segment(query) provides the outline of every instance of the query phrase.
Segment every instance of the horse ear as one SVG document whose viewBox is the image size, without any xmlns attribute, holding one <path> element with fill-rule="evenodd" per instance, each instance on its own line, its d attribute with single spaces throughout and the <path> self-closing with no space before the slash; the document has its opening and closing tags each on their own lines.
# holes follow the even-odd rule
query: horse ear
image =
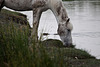
<svg viewBox="0 0 100 67">
<path fill-rule="evenodd" d="M 66 26 L 70 20 L 70 18 L 68 18 L 66 22 Z"/>
<path fill-rule="evenodd" d="M 67 21 L 68 23 L 70 20 L 70 18 L 68 18 Z"/>
</svg>

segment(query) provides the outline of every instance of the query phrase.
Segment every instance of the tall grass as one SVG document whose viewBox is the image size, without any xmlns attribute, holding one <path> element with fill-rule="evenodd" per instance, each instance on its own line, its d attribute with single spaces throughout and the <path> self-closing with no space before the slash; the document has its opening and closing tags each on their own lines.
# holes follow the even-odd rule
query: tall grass
<svg viewBox="0 0 100 67">
<path fill-rule="evenodd" d="M 49 40 L 41 42 L 41 40 L 38 41 L 38 43 L 35 43 L 35 41 L 32 42 L 32 45 L 27 44 L 29 43 L 29 39 L 30 31 L 29 26 L 25 26 L 11 22 L 6 24 L 7 23 L 0 24 L 0 67 L 73 67 L 73 65 L 77 65 L 77 63 L 82 63 L 86 61 L 82 60 L 78 60 L 81 59 L 94 59 L 95 61 L 95 57 L 92 56 L 86 52 L 86 51 L 73 48 L 68 48 L 62 47 L 61 42 L 62 41 L 54 40 Z M 92 64 L 95 65 L 95 63 L 87 61 L 90 65 L 90 66 L 87 67 L 91 67 L 91 63 Z M 99 65 L 99 61 L 97 61 L 98 66 Z M 52 47 L 53 45 L 57 47 Z M 39 38 L 42 39 L 42 36 Z M 82 67 L 81 65 L 78 67 Z M 48 47 L 45 46 L 48 45 Z"/>
<path fill-rule="evenodd" d="M 27 25 L 27 27 L 22 26 L 24 27 L 16 26 L 17 25 L 11 22 L 10 24 L 6 24 L 0 25 L 0 67 L 8 67 L 6 66 L 11 67 L 63 67 L 61 66 L 65 67 L 66 65 L 67 64 L 63 64 L 63 58 L 60 56 L 60 57 L 58 56 L 53 57 L 55 56 L 53 56 L 51 57 L 46 50 L 45 47 L 42 46 L 41 42 L 38 42 L 39 46 L 36 46 L 36 45 L 34 42 L 33 45 L 31 45 L 32 50 L 31 51 L 28 44 L 29 40 L 28 42 L 29 33 L 29 29 Z M 59 51 L 59 55 L 61 54 L 60 53 Z"/>
</svg>

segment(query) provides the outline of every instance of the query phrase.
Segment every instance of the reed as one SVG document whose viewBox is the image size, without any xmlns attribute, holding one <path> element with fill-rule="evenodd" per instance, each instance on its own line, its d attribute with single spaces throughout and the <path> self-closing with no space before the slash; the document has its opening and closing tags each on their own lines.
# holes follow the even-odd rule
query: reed
<svg viewBox="0 0 100 67">
<path fill-rule="evenodd" d="M 63 64 L 62 63 L 60 64 L 57 62 L 62 62 L 61 60 L 57 58 L 60 61 L 55 60 L 57 61 L 56 63 L 53 58 L 52 60 L 51 58 L 44 47 L 43 47 L 41 42 L 38 42 L 39 46 L 36 46 L 37 44 L 33 42 L 32 46 L 30 47 L 34 50 L 31 51 L 28 44 L 29 30 L 28 26 L 26 27 L 19 28 L 21 27 L 16 27 L 14 23 L 11 22 L 9 25 L 0 25 L 0 66 L 2 67 L 6 66 L 11 67 L 25 67 L 23 66 L 28 67 L 53 67 L 57 66 L 59 67 Z"/>
</svg>

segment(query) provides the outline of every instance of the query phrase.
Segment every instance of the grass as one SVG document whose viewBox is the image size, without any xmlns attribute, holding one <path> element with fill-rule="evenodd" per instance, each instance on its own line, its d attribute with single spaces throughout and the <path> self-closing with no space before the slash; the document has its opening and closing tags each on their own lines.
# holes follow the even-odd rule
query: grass
<svg viewBox="0 0 100 67">
<path fill-rule="evenodd" d="M 64 46 L 62 42 L 60 40 L 54 39 L 48 39 L 42 42 L 42 44 L 46 47 L 57 47 L 62 48 L 67 46 Z M 67 47 L 74 48 L 75 46 L 75 45 L 71 45 Z"/>
<path fill-rule="evenodd" d="M 27 19 L 26 18 L 27 16 L 23 14 L 16 12 L 12 12 L 8 10 L 4 9 L 2 9 L 2 11 L 0 13 L 0 19 L 1 21 L 5 21 L 7 23 L 6 21 L 12 21 L 16 23 L 21 23 L 19 24 L 27 25 L 28 23 Z"/>
<path fill-rule="evenodd" d="M 29 40 L 28 38 L 30 34 L 30 29 L 28 25 L 21 25 L 17 23 L 12 19 L 15 18 L 17 17 L 18 18 L 20 18 L 20 16 L 19 14 L 18 16 L 16 14 L 17 13 L 10 12 L 10 14 L 6 12 L 6 13 L 3 14 L 2 12 L 0 15 L 0 17 L 3 16 L 3 18 L 0 18 L 0 67 L 99 67 L 100 65 L 100 60 L 95 59 L 95 57 L 90 55 L 87 51 L 79 49 L 75 49 L 77 48 L 73 47 L 74 48 L 70 47 L 70 48 L 63 47 L 62 42 L 58 40 L 55 40 L 51 39 L 40 42 L 42 41 L 40 39 L 37 46 L 36 43 L 33 42 L 31 47 L 30 49 Z M 5 18 L 12 16 L 12 14 L 16 15 L 17 16 L 14 16 L 16 17 L 11 18 L 10 20 Z M 23 16 L 21 16 L 22 17 L 26 20 L 27 19 Z M 32 51 L 31 49 L 32 47 Z"/>
</svg>

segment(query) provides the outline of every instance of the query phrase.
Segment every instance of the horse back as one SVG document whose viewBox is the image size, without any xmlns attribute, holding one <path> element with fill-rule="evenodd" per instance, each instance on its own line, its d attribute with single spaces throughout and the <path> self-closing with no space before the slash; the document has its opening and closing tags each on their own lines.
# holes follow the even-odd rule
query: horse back
<svg viewBox="0 0 100 67">
<path fill-rule="evenodd" d="M 5 0 L 5 1 L 4 5 L 9 8 L 14 9 L 12 10 L 23 11 L 32 10 L 32 1 L 34 0 Z"/>
</svg>

